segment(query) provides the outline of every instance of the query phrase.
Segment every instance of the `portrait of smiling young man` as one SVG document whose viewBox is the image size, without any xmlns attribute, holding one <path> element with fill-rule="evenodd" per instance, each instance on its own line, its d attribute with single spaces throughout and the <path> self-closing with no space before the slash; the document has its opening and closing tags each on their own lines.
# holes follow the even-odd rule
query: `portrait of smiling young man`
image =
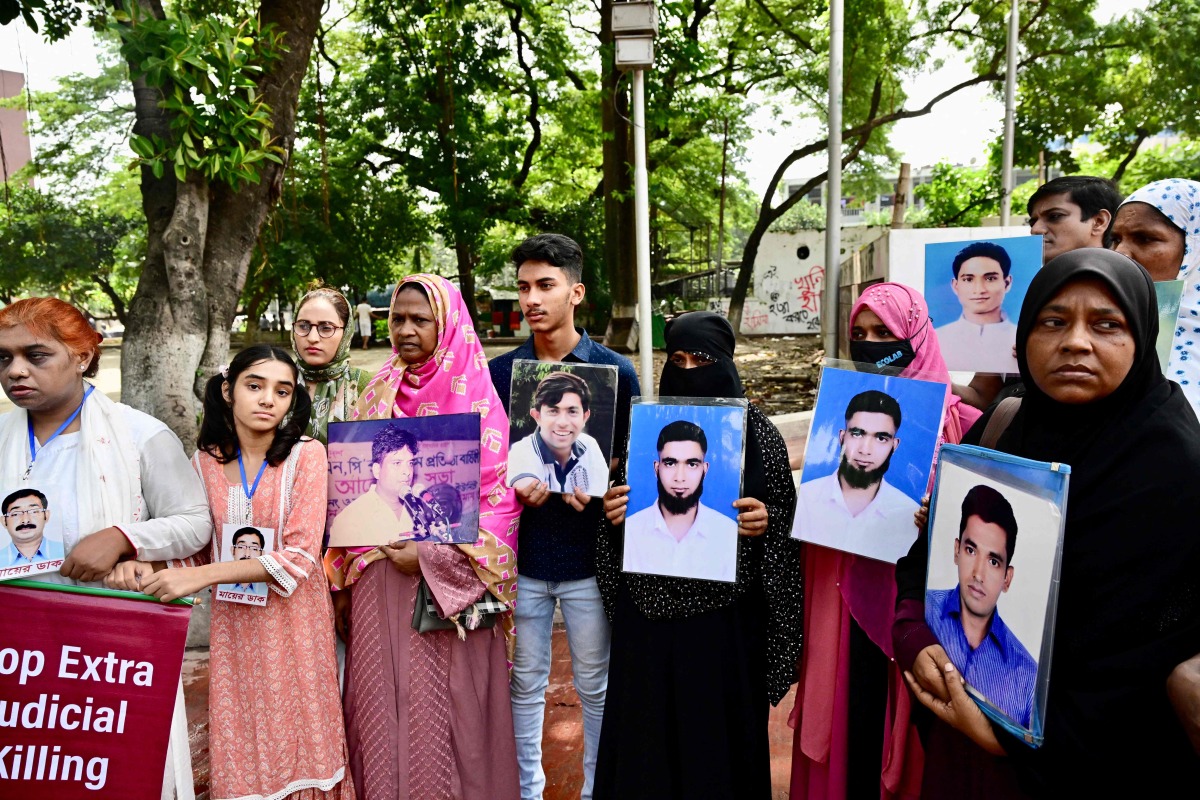
<svg viewBox="0 0 1200 800">
<path fill-rule="evenodd" d="M 561 609 L 570 648 L 573 680 L 583 708 L 583 800 L 590 800 L 608 677 L 610 629 L 595 576 L 595 536 L 603 511 L 602 502 L 577 488 L 572 494 L 552 494 L 549 483 L 539 479 L 514 488 L 524 507 L 520 520 L 518 554 L 518 602 L 514 614 L 519 631 L 512 668 L 511 698 L 523 800 L 541 798 L 547 780 L 541 762 L 542 732 L 551 662 L 551 638 L 555 605 Z M 575 322 L 575 311 L 584 300 L 583 253 L 577 242 L 562 234 L 548 233 L 529 237 L 515 248 L 510 259 L 515 267 L 521 310 L 533 334 L 521 346 L 488 362 L 496 392 L 510 415 L 513 362 L 518 359 L 611 365 L 618 368 L 617 397 L 613 463 L 624 457 L 631 397 L 641 391 L 631 361 L 594 341 Z"/>
</svg>

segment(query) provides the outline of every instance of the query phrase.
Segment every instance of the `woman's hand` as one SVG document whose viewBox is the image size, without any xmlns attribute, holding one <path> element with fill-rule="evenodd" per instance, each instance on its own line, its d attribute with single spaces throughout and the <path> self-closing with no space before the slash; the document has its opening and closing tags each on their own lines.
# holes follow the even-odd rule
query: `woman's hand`
<svg viewBox="0 0 1200 800">
<path fill-rule="evenodd" d="M 385 554 L 395 568 L 405 575 L 420 575 L 421 572 L 416 542 L 404 541 L 380 546 L 380 550 Z"/>
<path fill-rule="evenodd" d="M 943 702 L 950 702 L 950 695 L 945 675 L 945 667 L 951 663 L 942 645 L 936 644 L 923 648 L 914 662 L 911 674 L 919 686 Z"/>
<path fill-rule="evenodd" d="M 154 573 L 143 580 L 141 589 L 145 594 L 153 596 L 163 602 L 167 602 L 195 594 L 211 584 L 205 578 L 201 567 L 187 567 L 175 569 L 165 569 Z"/>
<path fill-rule="evenodd" d="M 738 534 L 744 536 L 760 536 L 768 529 L 768 512 L 764 503 L 754 498 L 746 497 L 734 501 L 732 505 L 740 511 L 737 518 L 738 524 Z"/>
<path fill-rule="evenodd" d="M 919 535 L 923 536 L 927 536 L 928 518 L 930 503 L 930 497 L 927 495 L 922 498 L 920 507 L 914 514 L 914 523 L 918 529 Z"/>
<path fill-rule="evenodd" d="M 1172 672 L 1167 681 L 1167 695 L 1188 736 L 1195 751 L 1200 754 L 1200 655 L 1178 665 Z"/>
<path fill-rule="evenodd" d="M 334 616 L 335 630 L 339 638 L 348 645 L 350 632 L 352 605 L 351 589 L 347 587 L 332 593 L 332 599 Z"/>
<path fill-rule="evenodd" d="M 626 485 L 610 487 L 605 494 L 603 500 L 604 511 L 607 519 L 614 526 L 622 524 L 625 520 L 627 506 L 629 501 L 628 494 L 630 487 Z"/>
<path fill-rule="evenodd" d="M 154 563 L 131 560 L 127 560 L 117 564 L 104 580 L 106 588 L 118 590 L 141 592 L 143 583 L 156 571 Z"/>
<path fill-rule="evenodd" d="M 944 679 L 949 695 L 949 701 L 944 701 L 922 688 L 910 672 L 905 672 L 905 679 L 919 701 L 944 722 L 954 727 L 992 755 L 1001 756 L 1007 755 L 995 735 L 990 722 L 969 695 L 959 674 L 951 663 L 946 663 L 944 670 Z"/>
</svg>

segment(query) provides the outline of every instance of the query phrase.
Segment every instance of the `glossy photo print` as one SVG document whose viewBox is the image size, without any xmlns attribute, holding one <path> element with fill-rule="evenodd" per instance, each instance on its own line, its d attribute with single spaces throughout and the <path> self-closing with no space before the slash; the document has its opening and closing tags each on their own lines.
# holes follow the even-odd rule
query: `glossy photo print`
<svg viewBox="0 0 1200 800">
<path fill-rule="evenodd" d="M 968 691 L 988 714 L 1034 745 L 1040 738 L 1047 671 L 1040 668 L 1050 652 L 1063 513 L 1053 485 L 1047 488 L 1041 474 L 1061 483 L 1065 498 L 1065 476 L 1036 463 L 977 448 L 942 449 L 930 518 L 930 548 L 925 605 L 925 620 L 967 683 Z M 1032 471 L 1043 485 L 1026 480 L 1022 472 Z"/>
<path fill-rule="evenodd" d="M 222 527 L 220 561 L 258 560 L 262 555 L 273 552 L 275 529 L 245 524 L 224 524 Z M 259 606 L 265 606 L 267 602 L 268 588 L 266 579 L 247 583 L 219 584 L 214 587 L 213 593 L 216 600 Z"/>
<path fill-rule="evenodd" d="M 508 485 L 517 487 L 536 482 L 546 483 L 550 492 L 570 494 L 578 489 L 593 497 L 602 497 L 607 489 L 615 423 L 618 370 L 615 366 L 551 362 L 522 359 L 513 362 L 510 403 L 510 444 L 508 466 Z"/>
<path fill-rule="evenodd" d="M 688 398 L 661 398 L 644 402 L 635 397 L 631 410 L 628 477 L 630 491 L 624 530 L 623 570 L 630 572 L 729 582 L 736 581 L 737 545 L 737 510 L 732 505 L 740 496 L 743 464 L 746 400 L 699 401 Z"/>
<path fill-rule="evenodd" d="M 893 563 L 908 552 L 917 534 L 913 516 L 927 490 L 935 450 L 940 435 L 947 384 L 936 382 L 828 367 L 822 369 L 817 399 L 806 447 L 792 535 L 803 541 Z"/>
<path fill-rule="evenodd" d="M 1168 368 L 1172 349 L 1175 345 L 1176 335 L 1184 335 L 1190 331 L 1179 319 L 1179 312 L 1185 281 L 1181 280 L 1154 282 L 1159 318 L 1159 332 L 1156 342 L 1156 351 L 1164 374 L 1171 378 Z M 1200 334 L 1200 328 L 1193 324 L 1190 328 L 1191 334 Z"/>
<path fill-rule="evenodd" d="M 327 530 L 330 546 L 377 546 L 402 541 L 432 542 L 446 544 L 475 543 L 478 537 L 480 462 L 480 416 L 476 414 L 448 414 L 431 416 L 330 423 L 328 436 L 329 478 Z"/>
<path fill-rule="evenodd" d="M 1017 319 L 1024 296 L 1035 273 L 1041 268 L 1043 244 L 1042 236 L 1015 237 L 925 244 L 924 293 L 946 365 L 952 371 L 1016 374 L 1018 370 L 1014 351 Z"/>
<path fill-rule="evenodd" d="M 60 508 L 57 498 L 62 496 L 47 485 L 20 485 L 3 489 L 0 511 L 3 515 L 3 530 L 0 534 L 0 580 L 19 578 L 31 578 L 58 571 L 64 561 L 65 551 Z"/>
</svg>

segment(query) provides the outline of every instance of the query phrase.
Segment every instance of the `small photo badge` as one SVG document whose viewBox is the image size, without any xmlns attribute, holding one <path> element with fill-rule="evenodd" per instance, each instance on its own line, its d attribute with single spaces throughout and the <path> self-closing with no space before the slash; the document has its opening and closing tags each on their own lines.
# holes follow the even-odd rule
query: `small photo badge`
<svg viewBox="0 0 1200 800">
<path fill-rule="evenodd" d="M 64 561 L 65 554 L 57 503 L 52 503 L 49 497 L 52 493 L 43 487 L 26 486 L 5 491 L 0 507 L 4 524 L 0 540 L 0 580 L 35 577 L 57 571 Z"/>
<path fill-rule="evenodd" d="M 255 559 L 273 551 L 274 529 L 249 525 L 225 524 L 222 529 L 221 550 L 221 562 Z M 215 587 L 214 594 L 217 600 L 264 607 L 267 601 L 268 589 L 266 580 L 244 583 L 220 584 Z"/>
</svg>

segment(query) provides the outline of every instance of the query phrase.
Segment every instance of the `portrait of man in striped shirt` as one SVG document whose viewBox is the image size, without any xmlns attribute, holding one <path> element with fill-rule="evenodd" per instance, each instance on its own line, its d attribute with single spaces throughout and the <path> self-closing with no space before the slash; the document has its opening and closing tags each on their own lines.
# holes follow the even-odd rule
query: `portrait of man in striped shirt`
<svg viewBox="0 0 1200 800">
<path fill-rule="evenodd" d="M 959 586 L 949 589 L 928 591 L 926 597 L 926 621 L 967 683 L 1022 727 L 1029 728 L 1037 676 L 1037 664 L 1026 648 L 1001 619 L 996 607 L 1001 594 L 1011 587 L 1014 574 L 1012 562 L 1018 529 L 1012 506 L 998 490 L 986 485 L 975 485 L 963 499 L 959 533 L 954 543 L 954 562 L 958 570 Z"/>
</svg>

